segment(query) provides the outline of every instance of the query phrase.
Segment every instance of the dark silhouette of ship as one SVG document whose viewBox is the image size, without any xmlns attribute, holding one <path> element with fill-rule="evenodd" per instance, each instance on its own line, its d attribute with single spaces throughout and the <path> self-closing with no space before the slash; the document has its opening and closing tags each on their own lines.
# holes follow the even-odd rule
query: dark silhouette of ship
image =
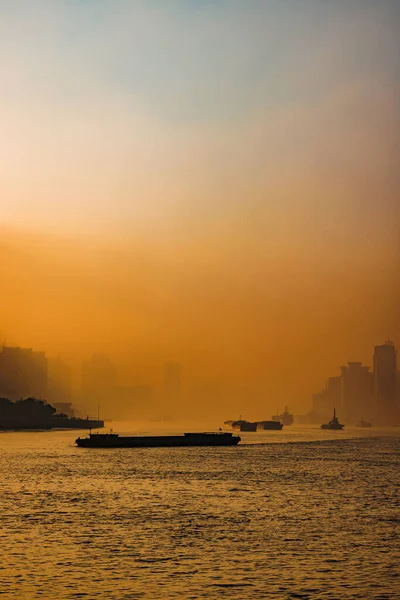
<svg viewBox="0 0 400 600">
<path fill-rule="evenodd" d="M 255 432 L 257 429 L 257 422 L 250 422 L 240 419 L 232 422 L 231 426 L 235 431 L 246 432 Z"/>
<path fill-rule="evenodd" d="M 285 426 L 287 426 L 293 424 L 294 420 L 293 414 L 292 414 L 288 412 L 288 408 L 286 405 L 283 413 L 279 414 L 277 410 L 277 414 L 272 416 L 273 421 L 279 421 Z"/>
<path fill-rule="evenodd" d="M 267 430 L 282 430 L 283 425 L 280 421 L 270 420 L 251 422 L 241 419 L 235 421 L 225 421 L 224 424 L 231 426 L 234 430 L 242 432 L 251 432 Z"/>
<path fill-rule="evenodd" d="M 282 430 L 283 426 L 283 423 L 279 421 L 275 420 L 265 420 L 267 421 L 263 421 L 257 422 L 257 426 L 256 430 L 258 431 L 271 430 Z"/>
<path fill-rule="evenodd" d="M 337 420 L 336 413 L 335 409 L 334 407 L 333 418 L 333 419 L 326 424 L 322 424 L 321 427 L 323 429 L 336 430 L 340 430 L 344 428 L 344 425 L 339 423 L 338 418 Z"/>
<path fill-rule="evenodd" d="M 202 432 L 204 433 L 185 433 L 181 435 L 153 436 L 119 436 L 119 434 L 110 433 L 104 434 L 90 433 L 88 437 L 84 438 L 77 437 L 76 443 L 79 447 L 92 448 L 133 448 L 156 447 L 183 447 L 206 446 L 233 446 L 238 444 L 241 438 L 230 433 L 223 432 L 213 433 Z"/>
</svg>

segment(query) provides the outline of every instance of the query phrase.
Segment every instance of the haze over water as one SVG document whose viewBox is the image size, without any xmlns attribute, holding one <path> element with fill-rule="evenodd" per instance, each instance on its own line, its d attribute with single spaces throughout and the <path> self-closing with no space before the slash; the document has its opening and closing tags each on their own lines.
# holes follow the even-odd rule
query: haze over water
<svg viewBox="0 0 400 600">
<path fill-rule="evenodd" d="M 156 385 L 164 361 L 179 361 L 189 394 L 183 410 L 199 416 L 199 405 L 241 411 L 245 399 L 251 397 L 255 412 L 268 405 L 268 413 L 289 403 L 294 412 L 303 412 L 327 378 L 350 359 L 371 365 L 372 347 L 389 337 L 400 341 L 399 304 L 399 77 L 399 4 L 396 0 L 319 2 L 312 0 L 131 2 L 127 1 L 20 2 L 0 2 L 0 50 L 3 58 L 0 81 L 0 255 L 3 293 L 0 298 L 0 335 L 6 344 L 29 347 L 62 357 L 74 367 L 78 383 L 80 364 L 95 352 L 106 353 L 119 365 L 123 382 Z"/>
<path fill-rule="evenodd" d="M 36 356 L 19 348 L 45 352 L 66 375 L 77 412 L 111 418 L 115 433 L 155 434 L 218 429 L 226 419 L 265 420 L 287 407 L 295 416 L 309 412 L 313 394 L 336 376 L 338 397 L 343 398 L 339 366 L 353 363 L 347 374 L 351 385 L 354 372 L 366 374 L 367 397 L 378 403 L 389 397 L 386 423 L 395 423 L 400 378 L 396 369 L 395 348 L 400 346 L 400 211 L 399 192 L 400 2 L 396 0 L 57 0 L 0 0 L 0 346 L 19 347 L 3 354 L 2 390 L 29 389 L 31 371 L 26 367 L 24 386 L 9 366 Z M 346 426 L 337 432 L 297 424 L 279 431 L 244 433 L 237 448 L 77 449 L 72 431 L 0 432 L 0 596 L 12 600 L 134 599 L 393 600 L 399 596 L 399 429 L 359 429 Z M 376 361 L 382 369 L 371 372 L 373 347 L 389 339 L 391 388 L 386 386 L 388 360 Z M 371 418 L 359 393 L 356 420 Z M 48 389 L 47 360 L 42 356 L 43 389 Z"/>
</svg>

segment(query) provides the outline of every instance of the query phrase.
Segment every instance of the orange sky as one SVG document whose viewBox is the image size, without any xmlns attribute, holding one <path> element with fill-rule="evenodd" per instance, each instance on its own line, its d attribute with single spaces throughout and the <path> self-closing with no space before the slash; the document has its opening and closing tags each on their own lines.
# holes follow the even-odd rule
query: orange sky
<svg viewBox="0 0 400 600">
<path fill-rule="evenodd" d="M 109 354 L 120 364 L 124 381 L 150 378 L 156 382 L 164 360 L 182 361 L 187 389 L 210 384 L 226 389 L 226 398 L 241 389 L 254 399 L 252 410 L 288 401 L 298 410 L 307 408 L 311 396 L 346 360 L 362 360 L 371 365 L 372 347 L 390 336 L 400 345 L 399 208 L 398 5 L 392 1 L 314 4 L 305 0 L 300 11 L 298 2 L 257 4 L 256 8 L 233 2 L 190 11 L 178 3 L 151 11 L 146 4 L 121 2 L 111 16 L 108 3 L 99 2 L 95 22 L 89 4 L 70 3 L 52 7 L 38 1 L 35 12 L 10 7 L 1 14 L 0 50 L 7 59 L 0 76 L 0 261 L 2 281 L 0 332 L 5 342 L 61 354 L 76 364 L 98 350 Z"/>
</svg>

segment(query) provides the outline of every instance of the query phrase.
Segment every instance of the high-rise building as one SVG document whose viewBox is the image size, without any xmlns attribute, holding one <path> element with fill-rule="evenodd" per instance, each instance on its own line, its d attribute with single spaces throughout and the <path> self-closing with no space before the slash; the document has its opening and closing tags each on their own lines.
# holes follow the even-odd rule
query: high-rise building
<svg viewBox="0 0 400 600">
<path fill-rule="evenodd" d="M 3 346 L 0 352 L 0 395 L 14 401 L 22 398 L 33 397 L 44 399 L 47 397 L 47 359 L 44 352 L 37 352 L 29 348 L 11 347 Z"/>
<path fill-rule="evenodd" d="M 60 357 L 48 358 L 48 401 L 53 404 L 67 403 L 71 403 L 72 389 L 71 383 L 72 373 L 71 369 Z"/>
<path fill-rule="evenodd" d="M 373 375 L 370 371 L 368 366 L 364 366 L 361 362 L 349 362 L 347 366 L 341 367 L 341 402 L 343 414 L 343 418 L 348 422 L 354 424 L 360 420 L 371 417 L 373 412 Z"/>
<path fill-rule="evenodd" d="M 379 412 L 380 420 L 383 424 L 391 425 L 397 422 L 399 418 L 399 408 L 397 402 L 397 392 L 396 388 L 397 384 L 397 359 L 395 346 L 391 340 L 387 340 L 383 345 L 376 346 L 374 349 L 374 387 L 376 404 Z"/>
<path fill-rule="evenodd" d="M 341 403 L 341 376 L 328 377 L 325 388 L 320 392 L 313 395 L 313 401 L 311 414 L 312 416 L 312 420 L 319 421 L 329 419 L 334 408 L 340 411 Z"/>
</svg>

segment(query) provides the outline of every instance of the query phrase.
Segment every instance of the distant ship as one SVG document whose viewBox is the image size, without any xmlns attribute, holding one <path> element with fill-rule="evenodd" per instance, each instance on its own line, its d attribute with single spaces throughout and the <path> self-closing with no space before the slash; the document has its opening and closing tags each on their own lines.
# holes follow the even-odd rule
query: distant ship
<svg viewBox="0 0 400 600">
<path fill-rule="evenodd" d="M 266 430 L 282 430 L 283 424 L 279 421 L 274 421 L 268 420 L 264 421 L 250 422 L 240 419 L 236 421 L 225 421 L 224 424 L 231 426 L 233 430 L 244 432 L 252 432 Z"/>
<path fill-rule="evenodd" d="M 339 423 L 338 418 L 337 420 L 336 413 L 335 409 L 334 407 L 333 418 L 328 424 L 325 424 L 321 425 L 322 430 L 323 429 L 336 430 L 340 430 L 344 428 L 344 425 Z"/>
<path fill-rule="evenodd" d="M 284 424 L 281 421 L 277 420 L 266 420 L 268 421 L 263 421 L 257 422 L 257 431 L 270 430 L 282 430 Z"/>
<path fill-rule="evenodd" d="M 294 420 L 293 414 L 292 414 L 288 412 L 288 408 L 286 405 L 283 413 L 274 415 L 273 414 L 272 419 L 275 421 L 280 421 L 283 425 L 287 426 L 293 424 Z"/>
<path fill-rule="evenodd" d="M 184 447 L 207 446 L 230 446 L 237 445 L 241 438 L 230 433 L 225 432 L 213 433 L 204 433 L 185 433 L 184 435 L 152 436 L 119 436 L 119 434 L 110 433 L 106 434 L 94 434 L 90 433 L 88 437 L 84 438 L 76 438 L 76 443 L 79 447 L 94 448 L 133 448 L 156 447 Z"/>
<path fill-rule="evenodd" d="M 362 420 L 361 420 L 357 423 L 357 427 L 366 428 L 368 428 L 372 427 L 372 423 L 368 421 Z"/>
<path fill-rule="evenodd" d="M 239 419 L 241 420 L 231 422 L 231 426 L 233 430 L 244 432 L 255 432 L 257 429 L 257 422 L 249 422 Z"/>
</svg>

